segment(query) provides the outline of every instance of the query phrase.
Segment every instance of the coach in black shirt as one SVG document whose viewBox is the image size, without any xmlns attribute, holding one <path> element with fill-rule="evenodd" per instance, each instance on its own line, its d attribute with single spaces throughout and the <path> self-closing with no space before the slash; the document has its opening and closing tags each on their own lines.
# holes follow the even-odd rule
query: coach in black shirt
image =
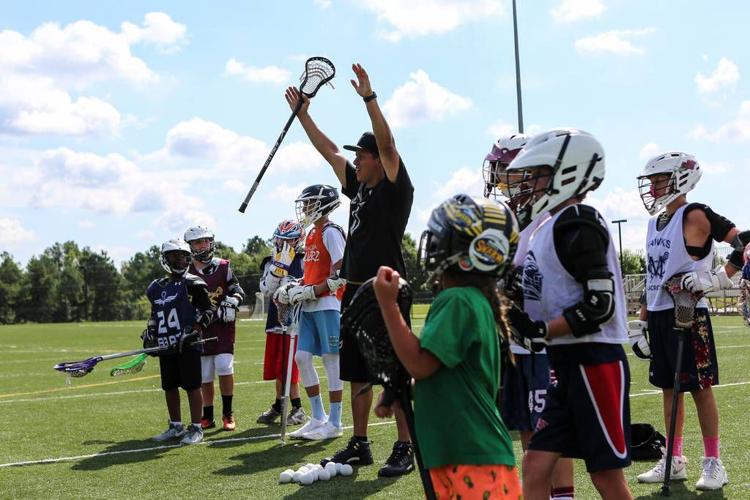
<svg viewBox="0 0 750 500">
<path fill-rule="evenodd" d="M 286 98 L 291 108 L 295 108 L 301 97 L 304 102 L 297 115 L 312 144 L 332 167 L 342 186 L 342 193 L 351 199 L 348 235 L 341 275 L 348 280 L 342 303 L 342 310 L 348 305 L 359 285 L 376 274 L 381 265 L 391 266 L 405 276 L 405 268 L 401 244 L 413 201 L 413 186 L 396 148 L 392 134 L 370 85 L 368 74 L 359 64 L 353 64 L 353 70 L 358 82 L 352 81 L 354 88 L 363 99 L 372 124 L 373 132 L 365 132 L 355 145 L 343 147 L 356 153 L 353 164 L 340 154 L 338 147 L 318 128 L 308 113 L 309 100 L 294 87 L 287 88 Z M 366 388 L 371 378 L 367 371 L 365 361 L 358 349 L 351 333 L 342 327 L 340 357 L 341 379 L 351 382 L 351 389 L 354 435 L 346 447 L 324 461 L 331 461 L 356 465 L 367 465 L 373 462 L 367 438 L 367 428 L 372 400 L 372 391 Z M 379 472 L 380 476 L 396 476 L 413 471 L 413 455 L 408 428 L 402 411 L 396 411 L 398 438 L 391 455 Z"/>
</svg>

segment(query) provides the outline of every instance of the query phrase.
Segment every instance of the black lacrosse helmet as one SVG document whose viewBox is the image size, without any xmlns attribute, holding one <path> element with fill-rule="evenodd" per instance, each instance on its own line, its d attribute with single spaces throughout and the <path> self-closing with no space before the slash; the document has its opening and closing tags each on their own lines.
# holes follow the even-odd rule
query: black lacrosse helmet
<svg viewBox="0 0 750 500">
<path fill-rule="evenodd" d="M 295 208 L 297 219 L 304 227 L 310 226 L 322 217 L 327 215 L 337 208 L 341 204 L 337 189 L 329 185 L 320 184 L 316 184 L 304 188 L 301 194 L 295 200 Z"/>
<path fill-rule="evenodd" d="M 428 224 L 428 229 L 421 235 L 418 253 L 420 264 L 436 279 L 447 269 L 451 267 L 461 272 L 493 276 L 501 279 L 510 268 L 515 255 L 519 239 L 519 228 L 515 217 L 509 206 L 502 202 L 463 194 L 458 194 L 445 201 L 432 211 Z"/>
<path fill-rule="evenodd" d="M 342 326 L 352 333 L 361 353 L 365 359 L 368 371 L 373 378 L 371 382 L 396 391 L 402 390 L 410 378 L 397 356 L 392 346 L 380 308 L 375 295 L 373 285 L 375 278 L 371 278 L 362 284 L 355 293 L 350 304 L 344 311 L 342 318 Z M 412 289 L 406 280 L 400 277 L 397 301 L 402 316 L 408 321 L 412 302 Z"/>
</svg>

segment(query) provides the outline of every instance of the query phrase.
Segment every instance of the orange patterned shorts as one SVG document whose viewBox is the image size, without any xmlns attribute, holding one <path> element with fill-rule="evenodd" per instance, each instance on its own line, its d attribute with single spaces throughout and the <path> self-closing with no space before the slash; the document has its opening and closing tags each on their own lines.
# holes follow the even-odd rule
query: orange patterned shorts
<svg viewBox="0 0 750 500">
<path fill-rule="evenodd" d="M 437 499 L 441 500 L 452 499 L 460 499 L 464 500 L 479 499 L 483 500 L 492 499 L 522 499 L 522 491 L 516 467 L 504 465 L 447 465 L 441 467 L 429 469 Z"/>
</svg>

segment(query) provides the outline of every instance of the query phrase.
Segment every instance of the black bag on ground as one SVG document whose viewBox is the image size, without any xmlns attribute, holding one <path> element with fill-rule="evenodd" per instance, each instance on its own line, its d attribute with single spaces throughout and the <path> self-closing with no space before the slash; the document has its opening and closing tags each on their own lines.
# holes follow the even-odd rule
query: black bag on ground
<svg viewBox="0 0 750 500">
<path fill-rule="evenodd" d="M 666 438 L 654 428 L 651 424 L 643 423 L 631 424 L 631 459 L 635 461 L 648 461 L 657 460 L 662 457 L 662 448 L 666 447 Z"/>
</svg>

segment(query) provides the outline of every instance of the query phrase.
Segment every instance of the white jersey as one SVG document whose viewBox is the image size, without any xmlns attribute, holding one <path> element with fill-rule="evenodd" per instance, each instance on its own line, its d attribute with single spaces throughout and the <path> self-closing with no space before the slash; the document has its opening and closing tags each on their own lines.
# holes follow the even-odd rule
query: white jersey
<svg viewBox="0 0 750 500">
<path fill-rule="evenodd" d="M 513 263 L 514 267 L 522 266 L 527 255 L 532 233 L 548 218 L 549 214 L 546 213 L 532 221 L 529 225 L 522 230 L 519 235 L 519 241 Z M 519 345 L 510 338 L 510 349 L 513 354 L 530 355 L 530 351 Z M 536 354 L 546 354 L 546 350 L 543 350 Z"/>
<path fill-rule="evenodd" d="M 583 285 L 574 279 L 560 262 L 555 249 L 553 229 L 555 221 L 566 210 L 574 209 L 572 205 L 552 216 L 537 228 L 532 236 L 528 254 L 524 263 L 523 281 L 524 299 L 524 309 L 532 320 L 549 321 L 562 316 L 564 310 L 583 300 L 584 294 Z M 615 310 L 613 316 L 606 322 L 599 325 L 600 331 L 592 334 L 576 337 L 571 334 L 551 339 L 547 344 L 551 346 L 595 342 L 611 344 L 622 344 L 627 342 L 627 317 L 625 296 L 621 293 L 624 289 L 617 256 L 610 238 L 610 244 L 607 250 L 607 259 L 608 267 L 613 276 L 615 291 Z"/>
<path fill-rule="evenodd" d="M 684 211 L 688 205 L 683 205 L 675 211 L 667 225 L 659 231 L 657 227 L 658 215 L 651 218 L 648 224 L 646 248 L 647 267 L 646 288 L 647 311 L 660 311 L 674 308 L 673 300 L 663 286 L 670 278 L 677 274 L 701 270 L 710 270 L 713 259 L 713 240 L 711 244 L 711 250 L 705 258 L 696 261 L 688 254 L 685 247 L 683 225 Z M 704 297 L 697 303 L 697 307 L 707 307 L 707 301 Z"/>
</svg>

